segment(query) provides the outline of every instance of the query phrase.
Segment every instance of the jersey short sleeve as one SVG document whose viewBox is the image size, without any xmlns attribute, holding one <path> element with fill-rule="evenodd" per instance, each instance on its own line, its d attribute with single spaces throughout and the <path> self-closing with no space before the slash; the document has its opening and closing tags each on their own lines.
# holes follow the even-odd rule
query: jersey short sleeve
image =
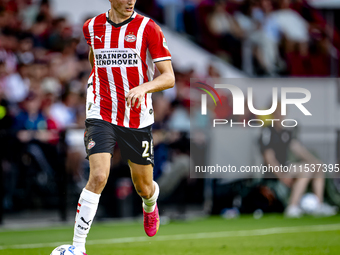
<svg viewBox="0 0 340 255">
<path fill-rule="evenodd" d="M 147 24 L 146 31 L 148 49 L 151 55 L 152 59 L 154 63 L 167 60 L 171 60 L 171 56 L 170 52 L 168 48 L 167 42 L 165 38 L 161 29 L 154 21 L 150 20 L 151 21 Z"/>
<path fill-rule="evenodd" d="M 88 45 L 91 46 L 91 39 L 89 31 L 89 24 L 91 20 L 92 19 L 90 19 L 86 21 L 83 26 L 83 33 Z"/>
</svg>

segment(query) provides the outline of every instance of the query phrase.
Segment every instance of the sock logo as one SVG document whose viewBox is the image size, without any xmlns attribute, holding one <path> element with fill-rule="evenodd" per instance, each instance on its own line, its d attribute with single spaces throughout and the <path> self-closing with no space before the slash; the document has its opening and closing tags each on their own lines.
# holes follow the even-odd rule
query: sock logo
<svg viewBox="0 0 340 255">
<path fill-rule="evenodd" d="M 80 219 L 86 224 L 89 226 L 89 224 L 91 221 L 90 219 L 88 222 L 86 221 L 85 220 L 82 216 Z"/>
<path fill-rule="evenodd" d="M 85 232 L 88 228 L 83 227 L 80 225 L 76 226 L 82 230 L 85 230 Z"/>
</svg>

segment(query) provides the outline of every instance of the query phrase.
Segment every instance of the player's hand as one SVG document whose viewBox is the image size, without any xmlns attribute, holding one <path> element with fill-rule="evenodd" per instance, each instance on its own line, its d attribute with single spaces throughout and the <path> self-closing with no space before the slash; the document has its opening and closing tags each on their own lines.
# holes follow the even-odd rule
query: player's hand
<svg viewBox="0 0 340 255">
<path fill-rule="evenodd" d="M 141 104 L 142 100 L 144 100 L 144 98 L 146 93 L 145 89 L 142 86 L 138 86 L 130 90 L 126 96 L 127 106 L 130 107 L 134 107 L 138 98 L 138 103 L 136 107 L 137 108 L 139 108 Z"/>
</svg>

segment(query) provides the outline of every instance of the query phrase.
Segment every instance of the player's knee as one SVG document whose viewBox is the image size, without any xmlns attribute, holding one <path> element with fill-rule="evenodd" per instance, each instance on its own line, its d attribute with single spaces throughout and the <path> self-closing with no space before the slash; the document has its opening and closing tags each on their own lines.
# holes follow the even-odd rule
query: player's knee
<svg viewBox="0 0 340 255">
<path fill-rule="evenodd" d="M 97 183 L 99 185 L 105 185 L 107 181 L 107 176 L 104 174 L 98 174 L 94 176 L 94 180 L 96 184 Z"/>
<path fill-rule="evenodd" d="M 97 174 L 93 174 L 89 181 L 92 185 L 101 187 L 106 185 L 107 180 L 108 176 L 106 174 L 102 173 L 95 173 Z"/>
<path fill-rule="evenodd" d="M 140 196 L 146 199 L 150 198 L 152 195 L 152 186 L 150 185 L 142 184 L 140 185 L 136 185 L 136 190 L 139 195 Z"/>
</svg>

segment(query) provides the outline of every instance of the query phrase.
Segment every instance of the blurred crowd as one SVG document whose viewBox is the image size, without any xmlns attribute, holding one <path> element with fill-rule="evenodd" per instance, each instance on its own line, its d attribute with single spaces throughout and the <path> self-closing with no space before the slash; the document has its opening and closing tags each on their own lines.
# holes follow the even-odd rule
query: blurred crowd
<svg viewBox="0 0 340 255">
<path fill-rule="evenodd" d="M 171 27 L 179 32 L 183 32 L 210 51 L 224 58 L 235 66 L 254 76 L 319 76 L 326 77 L 331 75 L 336 77 L 338 73 L 337 61 L 339 56 L 340 42 L 339 32 L 335 24 L 326 24 L 326 15 L 321 15 L 320 11 L 311 7 L 306 0 L 246 0 L 242 1 L 230 0 L 153 0 L 152 4 L 142 1 L 136 2 L 140 9 Z M 155 12 L 158 7 L 159 11 Z"/>
<path fill-rule="evenodd" d="M 53 17 L 50 6 L 49 1 L 29 1 L 23 0 L 13 1 L 9 0 L 0 2 L 0 129 L 2 145 L 1 159 L 5 180 L 5 188 L 4 207 L 9 210 L 13 209 L 15 204 L 21 204 L 24 209 L 28 205 L 33 205 L 31 197 L 36 193 L 49 195 L 57 192 L 57 188 L 54 184 L 59 172 L 64 170 L 64 156 L 68 151 L 61 149 L 60 142 L 64 136 L 61 132 L 70 128 L 83 128 L 86 113 L 84 108 L 88 75 L 91 70 L 87 61 L 88 47 L 64 17 Z"/>
</svg>

